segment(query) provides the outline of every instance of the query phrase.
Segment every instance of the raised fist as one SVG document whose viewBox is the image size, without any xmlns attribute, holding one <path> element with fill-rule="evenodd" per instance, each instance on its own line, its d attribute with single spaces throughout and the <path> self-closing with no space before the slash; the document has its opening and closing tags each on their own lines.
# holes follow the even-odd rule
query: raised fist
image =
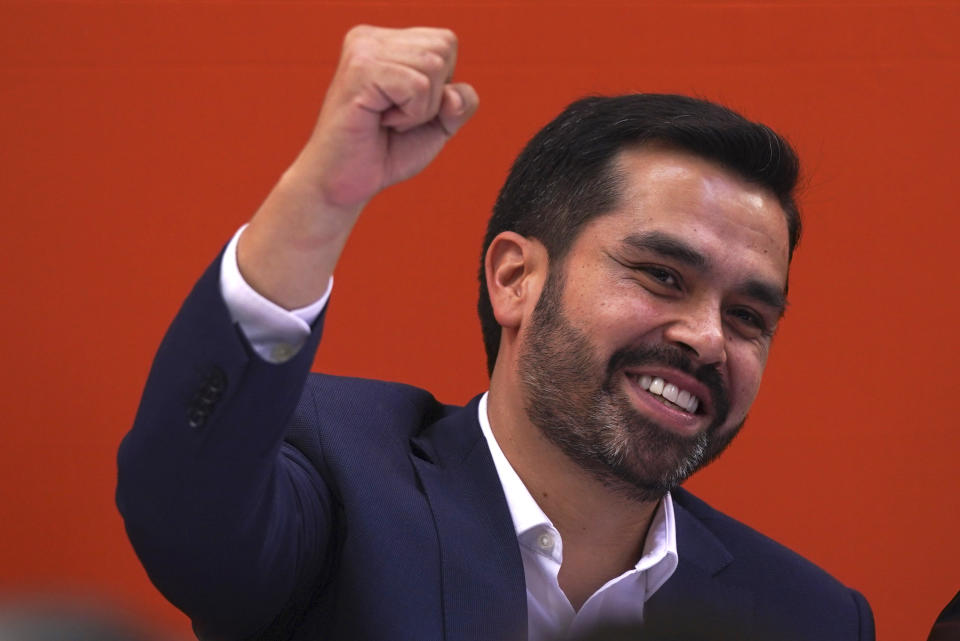
<svg viewBox="0 0 960 641">
<path fill-rule="evenodd" d="M 240 239 L 236 255 L 241 274 L 253 288 L 268 299 L 290 310 L 314 302 L 324 291 L 362 206 L 381 190 L 420 172 L 437 154 L 445 143 L 473 114 L 479 101 L 471 85 L 451 82 L 457 54 L 457 40 L 453 33 L 446 29 L 416 28 L 399 30 L 360 26 L 350 30 L 344 41 L 342 55 L 310 140 L 261 206 Z"/>
<path fill-rule="evenodd" d="M 361 206 L 380 190 L 416 174 L 434 158 L 445 143 L 472 115 L 478 104 L 477 94 L 469 84 L 451 82 L 457 55 L 457 38 L 450 30 L 429 28 L 389 29 L 358 25 L 346 35 L 338 68 L 329 88 L 313 135 L 295 165 L 312 175 L 327 204 L 341 209 Z"/>
</svg>

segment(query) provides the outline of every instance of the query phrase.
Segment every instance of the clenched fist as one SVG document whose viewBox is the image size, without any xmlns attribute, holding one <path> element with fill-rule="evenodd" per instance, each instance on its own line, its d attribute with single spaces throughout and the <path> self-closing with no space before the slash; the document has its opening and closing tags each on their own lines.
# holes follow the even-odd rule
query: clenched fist
<svg viewBox="0 0 960 641">
<path fill-rule="evenodd" d="M 362 206 L 381 190 L 421 171 L 475 111 L 479 100 L 471 85 L 452 82 L 457 53 L 457 38 L 450 30 L 429 28 L 393 29 L 359 26 L 347 33 L 338 67 L 329 88 L 315 128 L 306 146 L 264 203 L 241 238 L 238 253 L 239 268 L 249 283 L 264 296 L 287 308 L 299 307 L 319 297 L 324 288 Z"/>
<path fill-rule="evenodd" d="M 433 159 L 445 143 L 475 111 L 478 101 L 476 93 L 469 84 L 451 84 L 457 53 L 457 40 L 452 32 L 442 29 L 418 28 L 399 30 L 363 26 L 352 29 L 346 36 L 338 69 L 329 89 L 313 136 L 302 157 L 315 173 L 329 201 L 337 206 L 351 206 L 364 203 L 381 189 L 417 174 Z"/>
</svg>

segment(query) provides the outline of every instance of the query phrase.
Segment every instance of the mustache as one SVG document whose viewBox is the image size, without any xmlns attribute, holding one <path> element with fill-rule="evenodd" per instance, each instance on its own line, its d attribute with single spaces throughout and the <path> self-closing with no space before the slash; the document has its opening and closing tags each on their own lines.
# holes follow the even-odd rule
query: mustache
<svg viewBox="0 0 960 641">
<path fill-rule="evenodd" d="M 686 352 L 677 347 L 666 345 L 639 347 L 625 347 L 614 352 L 607 365 L 606 380 L 610 382 L 616 372 L 628 367 L 635 367 L 647 365 L 656 365 L 678 370 L 692 376 L 707 388 L 710 394 L 716 425 L 720 425 L 725 422 L 730 409 L 729 393 L 725 382 L 716 365 L 708 364 L 696 366 Z"/>
</svg>

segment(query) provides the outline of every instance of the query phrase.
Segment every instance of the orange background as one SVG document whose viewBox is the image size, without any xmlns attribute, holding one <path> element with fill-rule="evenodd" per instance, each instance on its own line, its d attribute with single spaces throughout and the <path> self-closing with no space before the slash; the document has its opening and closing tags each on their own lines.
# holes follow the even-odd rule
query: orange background
<svg viewBox="0 0 960 641">
<path fill-rule="evenodd" d="M 484 1 L 456 4 L 421 2 L 36 2 L 0 3 L 0 239 L 3 361 L 0 466 L 0 575 L 5 590 L 87 588 L 175 635 L 188 636 L 188 623 L 149 584 L 128 543 L 112 501 L 116 446 L 132 420 L 154 348 L 194 279 L 259 203 L 308 135 L 347 28 L 360 22 L 397 26 L 423 24 L 453 27 L 462 40 L 458 76 L 475 84 L 482 99 L 479 114 L 421 176 L 382 195 L 366 211 L 342 261 L 317 368 L 331 372 L 407 381 L 432 389 L 440 399 L 461 403 L 486 386 L 474 301 L 476 261 L 486 217 L 512 158 L 531 134 L 571 100 L 587 93 L 645 91 L 690 93 L 719 100 L 788 134 L 806 163 L 806 234 L 793 268 L 790 311 L 777 339 L 763 390 L 738 445 L 688 485 L 707 500 L 801 552 L 865 594 L 874 607 L 881 639 L 924 639 L 933 618 L 960 586 L 957 378 L 957 169 L 960 5 L 955 2 L 753 3 Z"/>
</svg>

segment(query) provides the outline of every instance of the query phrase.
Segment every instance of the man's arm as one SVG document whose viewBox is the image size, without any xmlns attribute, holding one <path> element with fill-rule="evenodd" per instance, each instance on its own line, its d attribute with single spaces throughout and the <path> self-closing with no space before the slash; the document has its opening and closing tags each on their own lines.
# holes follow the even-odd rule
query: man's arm
<svg viewBox="0 0 960 641">
<path fill-rule="evenodd" d="M 242 275 L 253 288 L 270 300 L 288 309 L 304 306 L 320 297 L 363 206 L 380 190 L 412 176 L 424 168 L 476 109 L 478 96 L 469 84 L 451 84 L 457 49 L 455 36 L 447 30 L 429 29 L 390 30 L 358 26 L 347 34 L 342 55 L 311 139 L 259 209 L 240 241 L 237 258 Z"/>
<path fill-rule="evenodd" d="M 250 349 L 248 337 L 237 331 L 220 294 L 218 261 L 201 278 L 168 330 L 154 360 L 133 428 L 124 440 L 119 456 L 117 500 L 131 540 L 151 578 L 166 596 L 189 615 L 204 638 L 242 638 L 267 626 L 289 603 L 323 581 L 334 511 L 334 495 L 310 460 L 282 441 L 286 425 L 298 402 L 319 338 L 320 318 L 301 352 L 279 365 L 266 362 Z M 429 29 L 389 30 L 360 27 L 348 33 L 340 63 L 309 142 L 273 190 L 239 240 L 238 260 L 242 275 L 260 294 L 288 310 L 320 298 L 361 207 L 379 191 L 422 170 L 477 107 L 476 93 L 467 85 L 450 85 L 457 45 L 449 31 Z"/>
</svg>

